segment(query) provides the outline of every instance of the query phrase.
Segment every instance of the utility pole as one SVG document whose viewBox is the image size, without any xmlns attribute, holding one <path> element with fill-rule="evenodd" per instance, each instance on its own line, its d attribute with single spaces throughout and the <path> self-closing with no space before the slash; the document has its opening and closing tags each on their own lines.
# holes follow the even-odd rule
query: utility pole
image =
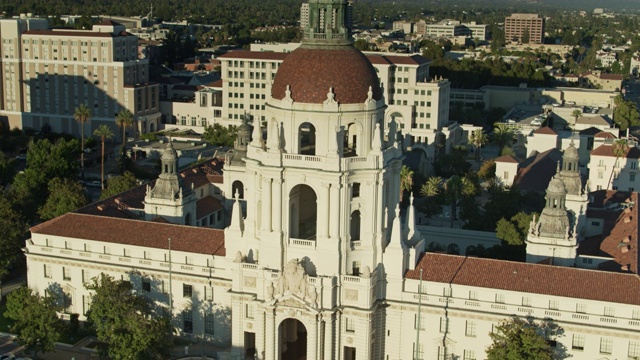
<svg viewBox="0 0 640 360">
<path fill-rule="evenodd" d="M 417 317 L 416 332 L 416 336 L 415 349 L 414 360 L 423 360 L 419 356 L 419 343 L 421 324 L 421 308 L 422 298 L 421 294 L 422 282 L 422 274 L 423 270 L 421 268 L 419 271 L 419 286 L 418 293 L 419 297 Z"/>
</svg>

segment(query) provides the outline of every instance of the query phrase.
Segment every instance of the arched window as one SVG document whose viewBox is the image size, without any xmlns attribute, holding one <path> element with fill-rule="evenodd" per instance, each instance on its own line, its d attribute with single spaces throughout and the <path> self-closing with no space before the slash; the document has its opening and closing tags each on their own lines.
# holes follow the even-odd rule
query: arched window
<svg viewBox="0 0 640 360">
<path fill-rule="evenodd" d="M 299 150 L 299 154 L 308 155 L 316 155 L 316 132 L 315 127 L 310 123 L 306 122 L 301 124 L 299 128 L 298 134 Z"/>
<path fill-rule="evenodd" d="M 290 230 L 291 237 L 300 239 L 315 240 L 317 228 L 317 197 L 315 191 L 307 185 L 301 184 L 294 187 L 289 194 L 289 206 L 290 212 L 289 216 Z"/>
<path fill-rule="evenodd" d="M 351 215 L 350 224 L 350 231 L 351 241 L 359 241 L 360 239 L 361 225 L 361 215 L 359 210 L 355 210 Z"/>
<path fill-rule="evenodd" d="M 192 225 L 192 218 L 191 213 L 187 213 L 185 216 L 185 225 Z"/>
<path fill-rule="evenodd" d="M 234 199 L 235 197 L 236 191 L 238 194 L 239 199 L 244 199 L 244 187 L 242 182 L 238 180 L 237 180 L 232 183 L 232 195 Z"/>
</svg>

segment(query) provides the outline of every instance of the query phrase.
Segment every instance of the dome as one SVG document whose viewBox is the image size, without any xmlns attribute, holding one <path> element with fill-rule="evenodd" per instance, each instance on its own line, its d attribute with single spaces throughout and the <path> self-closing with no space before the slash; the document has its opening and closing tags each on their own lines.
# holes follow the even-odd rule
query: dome
<svg viewBox="0 0 640 360">
<path fill-rule="evenodd" d="M 161 160 L 174 160 L 177 158 L 177 154 L 171 142 L 167 145 L 167 147 L 163 152 L 162 157 L 161 155 Z"/>
<path fill-rule="evenodd" d="M 567 149 L 565 149 L 564 153 L 564 157 L 567 158 L 579 158 L 578 150 L 576 148 L 572 142 Z"/>
<path fill-rule="evenodd" d="M 344 46 L 334 49 L 307 47 L 302 46 L 289 54 L 278 69 L 272 88 L 272 98 L 280 100 L 286 97 L 287 86 L 290 86 L 291 96 L 294 102 L 321 104 L 326 100 L 330 88 L 332 88 L 337 102 L 343 104 L 349 104 L 364 103 L 368 96 L 369 89 L 371 88 L 374 100 L 380 100 L 382 96 L 377 75 L 369 60 L 358 50 L 351 46 Z"/>
<path fill-rule="evenodd" d="M 550 182 L 547 189 L 547 194 L 552 194 L 565 195 L 567 192 L 563 181 L 558 177 L 554 177 Z"/>
</svg>

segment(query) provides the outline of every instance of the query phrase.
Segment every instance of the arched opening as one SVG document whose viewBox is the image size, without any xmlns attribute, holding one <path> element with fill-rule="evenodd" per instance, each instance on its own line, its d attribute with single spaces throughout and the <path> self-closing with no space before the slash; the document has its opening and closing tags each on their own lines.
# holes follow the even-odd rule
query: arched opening
<svg viewBox="0 0 640 360">
<path fill-rule="evenodd" d="M 316 132 L 315 127 L 310 123 L 306 122 L 300 125 L 298 133 L 299 149 L 299 153 L 305 155 L 316 155 Z"/>
<path fill-rule="evenodd" d="M 192 217 L 191 213 L 187 213 L 185 216 L 185 225 L 192 225 Z"/>
<path fill-rule="evenodd" d="M 149 131 L 151 132 L 155 132 L 155 123 L 151 122 L 149 127 Z"/>
<path fill-rule="evenodd" d="M 450 254 L 459 255 L 460 253 L 460 249 L 458 245 L 454 243 L 447 245 L 447 253 Z"/>
<path fill-rule="evenodd" d="M 358 144 L 361 133 L 359 125 L 352 123 L 346 127 L 344 132 L 343 145 L 343 156 L 345 157 L 358 156 L 360 151 Z"/>
<path fill-rule="evenodd" d="M 284 360 L 303 360 L 307 358 L 307 330 L 303 323 L 296 319 L 288 318 L 281 322 L 278 331 L 278 338 L 280 349 L 279 359 Z"/>
<path fill-rule="evenodd" d="M 397 137 L 397 132 L 401 130 L 401 125 L 404 121 L 402 113 L 397 112 L 392 112 L 387 118 L 386 124 L 387 124 L 385 131 L 386 132 L 385 141 L 395 140 Z"/>
<path fill-rule="evenodd" d="M 350 231 L 351 241 L 359 241 L 360 239 L 361 216 L 361 215 L 359 210 L 355 210 L 351 215 L 350 224 Z"/>
<path fill-rule="evenodd" d="M 430 243 L 429 243 L 426 250 L 428 251 L 426 252 L 437 252 L 439 253 L 444 252 L 445 248 L 443 245 L 438 242 L 432 242 Z"/>
<path fill-rule="evenodd" d="M 312 240 L 316 240 L 317 220 L 317 197 L 315 192 L 311 187 L 301 184 L 294 187 L 291 191 L 289 196 L 290 212 L 289 218 L 290 226 L 290 236 L 294 238 Z"/>
<path fill-rule="evenodd" d="M 232 195 L 235 199 L 235 196 L 236 192 L 237 192 L 239 199 L 244 199 L 244 187 L 242 182 L 238 180 L 237 180 L 232 183 Z"/>
</svg>

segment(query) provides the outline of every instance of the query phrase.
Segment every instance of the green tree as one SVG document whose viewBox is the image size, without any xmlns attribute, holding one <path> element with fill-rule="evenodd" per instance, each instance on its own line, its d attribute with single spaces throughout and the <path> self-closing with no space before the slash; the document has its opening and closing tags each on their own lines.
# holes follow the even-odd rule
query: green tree
<svg viewBox="0 0 640 360">
<path fill-rule="evenodd" d="M 80 127 L 81 131 L 81 167 L 84 172 L 84 147 L 85 143 L 84 136 L 84 132 L 85 124 L 90 121 L 92 115 L 91 111 L 86 104 L 82 103 L 75 110 L 73 116 L 78 123 Z"/>
<path fill-rule="evenodd" d="M 413 186 L 413 179 L 414 173 L 411 169 L 404 165 L 403 165 L 400 172 L 400 201 L 402 201 L 404 192 L 407 191 L 411 191 L 411 190 Z"/>
<path fill-rule="evenodd" d="M 22 345 L 37 358 L 38 352 L 45 352 L 52 351 L 55 347 L 56 340 L 58 341 L 63 328 L 63 322 L 57 317 L 55 301 L 49 297 L 41 297 L 26 286 L 23 286 L 8 295 L 7 300 L 7 309 L 4 314 L 5 317 L 12 319 L 14 323 L 11 328 L 12 332 L 17 334 L 17 340 Z"/>
<path fill-rule="evenodd" d="M 94 135 L 99 137 L 101 141 L 101 186 L 103 191 L 105 184 L 104 177 L 104 173 L 105 151 L 105 141 L 114 137 L 114 134 L 109 126 L 105 125 L 101 125 L 100 127 L 94 130 Z"/>
<path fill-rule="evenodd" d="M 7 157 L 4 152 L 0 151 L 0 188 L 7 184 L 11 182 L 15 174 L 15 160 Z"/>
<path fill-rule="evenodd" d="M 45 204 L 38 211 L 42 220 L 48 220 L 75 210 L 87 204 L 88 200 L 85 190 L 80 184 L 70 179 L 53 178 L 49 183 L 48 188 L 49 195 Z"/>
<path fill-rule="evenodd" d="M 132 285 L 130 281 L 115 280 L 111 277 L 102 273 L 99 277 L 93 278 L 91 283 L 86 285 L 87 289 L 93 292 L 92 300 L 87 317 L 95 327 L 98 340 L 107 344 L 106 349 L 100 351 L 102 356 L 108 356 L 113 359 L 128 359 L 141 360 L 166 359 L 170 357 L 171 346 L 170 323 L 168 318 L 155 315 L 151 306 L 145 298 L 134 294 L 132 290 Z"/>
<path fill-rule="evenodd" d="M 506 146 L 510 147 L 512 143 L 515 136 L 514 128 L 508 126 L 504 124 L 498 124 L 493 128 L 492 138 L 492 142 L 496 144 L 500 149 L 504 148 Z"/>
<path fill-rule="evenodd" d="M 636 106 L 634 102 L 630 100 L 626 100 L 619 94 L 614 100 L 615 107 L 614 110 L 614 115 L 613 117 L 614 121 L 619 128 L 624 131 L 630 126 L 640 125 L 640 116 Z"/>
<path fill-rule="evenodd" d="M 612 168 L 610 177 L 607 189 L 611 189 L 613 184 L 612 183 L 615 170 L 618 166 L 619 159 L 624 156 L 629 148 L 626 139 L 618 139 L 613 142 L 612 146 L 612 150 L 616 158 L 614 165 Z"/>
<path fill-rule="evenodd" d="M 122 156 L 125 157 L 126 153 L 126 128 L 132 126 L 134 121 L 133 114 L 127 109 L 123 109 L 116 115 L 115 122 L 118 127 L 122 128 Z"/>
<path fill-rule="evenodd" d="M 478 177 L 483 180 L 488 180 L 494 178 L 495 178 L 496 166 L 495 161 L 492 159 L 483 162 L 478 171 Z"/>
<path fill-rule="evenodd" d="M 107 187 L 102 193 L 100 199 L 105 199 L 131 189 L 137 185 L 137 180 L 134 174 L 126 170 L 123 175 L 114 177 L 107 181 Z"/>
<path fill-rule="evenodd" d="M 582 116 L 582 112 L 578 109 L 574 109 L 571 114 L 572 117 L 574 117 L 574 124 L 576 124 L 579 117 Z"/>
<path fill-rule="evenodd" d="M 521 38 L 521 43 L 524 44 L 528 44 L 530 41 L 530 31 L 528 27 L 525 27 L 525 28 L 522 33 Z"/>
<path fill-rule="evenodd" d="M 230 128 L 225 127 L 218 123 L 213 124 L 215 125 L 210 126 L 206 126 L 203 135 L 204 140 L 208 142 L 213 145 L 221 146 L 226 147 L 233 147 L 236 136 L 235 125 Z"/>
<path fill-rule="evenodd" d="M 492 340 L 492 344 L 486 350 L 488 360 L 551 360 L 557 358 L 564 358 L 566 355 L 561 351 L 554 350 L 554 347 L 550 344 L 550 340 L 563 335 L 563 329 L 548 319 L 543 322 L 537 323 L 531 318 L 525 319 L 514 317 L 501 321 L 496 327 L 494 331 L 489 334 Z"/>
<path fill-rule="evenodd" d="M 2 280 L 8 274 L 10 269 L 22 255 L 21 249 L 24 244 L 24 240 L 27 236 L 27 223 L 18 212 L 13 209 L 9 199 L 5 196 L 0 196 L 0 301 L 2 298 Z"/>
<path fill-rule="evenodd" d="M 482 129 L 476 129 L 471 133 L 469 137 L 469 141 L 474 145 L 475 149 L 475 153 L 476 161 L 479 161 L 480 157 L 480 151 L 481 147 L 485 145 L 488 141 L 488 137 L 484 132 Z"/>
<path fill-rule="evenodd" d="M 504 218 L 500 219 L 496 225 L 496 236 L 509 245 L 514 245 L 518 246 L 523 245 L 526 239 L 530 224 L 532 220 L 533 214 L 528 214 L 524 212 L 519 212 L 508 220 Z"/>
<path fill-rule="evenodd" d="M 477 185 L 467 176 L 460 177 L 460 176 L 455 175 L 444 181 L 439 177 L 430 177 L 420 190 L 421 194 L 427 197 L 435 197 L 442 194 L 447 202 L 448 201 L 450 205 L 450 213 L 451 225 L 453 228 L 453 223 L 457 218 L 457 202 L 463 198 L 475 195 L 478 191 Z"/>
<path fill-rule="evenodd" d="M 67 141 L 62 138 L 53 144 L 46 139 L 30 143 L 27 154 L 27 166 L 24 172 L 17 174 L 9 191 L 14 203 L 18 205 L 19 209 L 29 222 L 37 220 L 37 211 L 44 203 L 48 197 L 48 182 L 55 177 L 75 179 L 78 167 L 77 159 L 78 143 L 76 139 Z"/>
<path fill-rule="evenodd" d="M 354 42 L 354 46 L 359 50 L 362 51 L 369 51 L 370 49 L 369 43 L 364 39 L 359 39 Z"/>
</svg>

